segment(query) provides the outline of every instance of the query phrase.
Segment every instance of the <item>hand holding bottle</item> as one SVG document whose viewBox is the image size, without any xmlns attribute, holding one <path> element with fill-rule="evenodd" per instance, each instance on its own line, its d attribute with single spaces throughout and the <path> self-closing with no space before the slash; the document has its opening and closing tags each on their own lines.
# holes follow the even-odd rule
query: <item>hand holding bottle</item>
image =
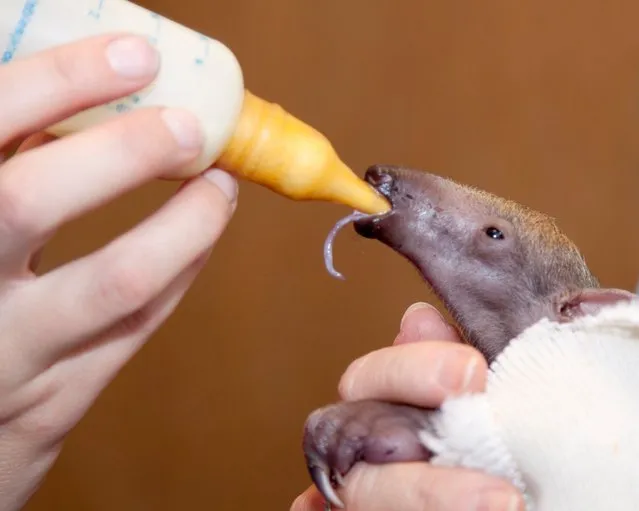
<svg viewBox="0 0 639 511">
<path fill-rule="evenodd" d="M 36 275 L 38 254 L 59 227 L 139 186 L 191 163 L 200 155 L 203 137 L 196 119 L 184 110 L 156 107 L 135 110 L 58 140 L 34 133 L 85 108 L 110 101 L 148 85 L 157 73 L 159 57 L 143 38 L 113 35 L 96 37 L 44 51 L 0 67 L 0 150 L 16 140 L 27 138 L 16 155 L 0 163 L 0 393 L 0 511 L 20 509 L 57 458 L 63 440 L 108 383 L 176 307 L 198 273 L 235 210 L 237 189 L 235 179 L 220 170 L 212 170 L 184 184 L 166 204 L 139 224 L 100 249 L 42 275 Z"/>
</svg>

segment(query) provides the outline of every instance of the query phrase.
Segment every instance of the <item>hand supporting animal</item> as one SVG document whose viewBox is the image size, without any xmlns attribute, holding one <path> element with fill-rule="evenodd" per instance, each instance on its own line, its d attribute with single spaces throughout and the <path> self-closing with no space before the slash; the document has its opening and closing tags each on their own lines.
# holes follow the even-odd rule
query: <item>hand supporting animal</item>
<svg viewBox="0 0 639 511">
<path fill-rule="evenodd" d="M 466 340 L 482 353 L 504 381 L 513 385 L 495 383 L 493 393 L 476 399 L 463 396 L 445 403 L 439 410 L 427 410 L 401 404 L 369 400 L 334 404 L 315 411 L 305 425 L 303 448 L 311 478 L 329 503 L 337 507 L 344 507 L 336 492 L 355 463 L 387 463 L 405 461 L 435 461 L 481 469 L 506 477 L 523 489 L 535 484 L 534 476 L 520 472 L 500 437 L 497 416 L 507 427 L 508 411 L 496 408 L 494 396 L 523 393 L 518 385 L 535 386 L 537 381 L 551 378 L 543 373 L 545 363 L 555 380 L 547 385 L 561 387 L 563 366 L 545 362 L 536 365 L 535 352 L 530 353 L 530 341 L 537 335 L 552 337 L 553 330 L 545 324 L 572 325 L 610 305 L 631 302 L 636 296 L 624 290 L 601 289 L 576 246 L 560 231 L 551 218 L 521 205 L 422 171 L 388 166 L 374 166 L 367 171 L 366 179 L 391 201 L 393 208 L 389 213 L 356 221 L 355 228 L 360 235 L 380 241 L 409 260 L 419 271 L 457 321 Z M 589 384 L 596 390 L 611 380 L 607 374 L 593 376 L 578 369 L 570 376 L 584 388 Z M 514 352 L 514 358 L 531 362 L 531 366 L 506 360 L 500 367 L 500 354 L 520 336 L 520 353 Z M 579 348 L 583 360 L 573 354 L 574 362 L 585 367 L 597 360 L 599 344 L 590 342 L 591 350 Z M 574 396 L 568 398 L 559 392 L 552 398 L 568 400 L 571 417 L 580 417 L 585 405 Z M 546 348 L 555 360 L 570 364 L 552 338 Z M 613 392 L 633 383 L 634 374 L 628 374 L 628 382 L 621 377 Z M 588 510 L 620 509 L 608 502 L 602 507 L 591 501 Z M 522 415 L 528 414 L 540 399 L 538 395 L 528 397 L 531 410 L 523 408 Z M 537 489 L 537 504 L 542 501 L 543 490 Z M 547 507 L 552 511 L 569 511 L 573 509 Z M 555 505 L 558 499 L 546 498 L 545 502 Z M 597 445 L 584 445 L 583 450 L 596 449 Z M 639 364 L 639 353 L 630 352 Z M 553 430 L 552 420 L 548 419 L 547 428 Z M 541 333 L 530 328 L 540 324 Z M 531 415 L 526 423 L 533 424 L 535 418 Z"/>
</svg>

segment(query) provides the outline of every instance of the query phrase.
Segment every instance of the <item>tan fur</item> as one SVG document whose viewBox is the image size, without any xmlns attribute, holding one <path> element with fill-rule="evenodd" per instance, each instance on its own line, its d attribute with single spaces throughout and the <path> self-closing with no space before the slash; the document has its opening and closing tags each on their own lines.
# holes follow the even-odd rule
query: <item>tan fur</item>
<svg viewBox="0 0 639 511">
<path fill-rule="evenodd" d="M 573 282 L 577 287 L 590 288 L 596 288 L 600 285 L 598 281 L 588 268 L 585 258 L 574 242 L 560 229 L 554 218 L 521 204 L 472 187 L 459 185 L 466 189 L 480 201 L 492 207 L 496 214 L 507 219 L 516 227 L 520 237 L 525 240 L 530 252 L 536 254 L 535 260 L 537 264 L 542 264 L 550 274 L 556 273 L 555 277 L 563 281 Z M 539 254 L 545 256 L 540 259 Z"/>
</svg>

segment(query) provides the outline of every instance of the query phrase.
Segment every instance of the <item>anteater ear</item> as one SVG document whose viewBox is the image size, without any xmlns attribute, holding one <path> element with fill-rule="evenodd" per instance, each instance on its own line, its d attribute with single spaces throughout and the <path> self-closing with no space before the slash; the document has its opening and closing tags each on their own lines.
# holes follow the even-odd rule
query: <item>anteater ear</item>
<svg viewBox="0 0 639 511">
<path fill-rule="evenodd" d="M 577 318 L 598 313 L 602 308 L 620 303 L 639 299 L 639 296 L 627 291 L 619 289 L 582 289 L 563 298 L 558 304 L 558 308 L 557 313 L 560 321 L 570 321 Z"/>
</svg>

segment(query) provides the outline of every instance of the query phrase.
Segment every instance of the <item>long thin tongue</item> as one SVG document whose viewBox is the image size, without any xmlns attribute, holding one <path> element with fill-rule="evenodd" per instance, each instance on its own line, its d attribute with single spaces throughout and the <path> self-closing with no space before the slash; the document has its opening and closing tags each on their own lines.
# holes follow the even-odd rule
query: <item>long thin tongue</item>
<svg viewBox="0 0 639 511">
<path fill-rule="evenodd" d="M 333 261 L 333 249 L 334 241 L 337 235 L 342 228 L 351 223 L 360 220 L 374 217 L 378 215 L 370 215 L 356 211 L 338 221 L 329 233 L 324 244 L 324 258 L 327 271 L 334 277 L 341 280 L 345 280 L 344 276 L 335 269 Z"/>
</svg>

